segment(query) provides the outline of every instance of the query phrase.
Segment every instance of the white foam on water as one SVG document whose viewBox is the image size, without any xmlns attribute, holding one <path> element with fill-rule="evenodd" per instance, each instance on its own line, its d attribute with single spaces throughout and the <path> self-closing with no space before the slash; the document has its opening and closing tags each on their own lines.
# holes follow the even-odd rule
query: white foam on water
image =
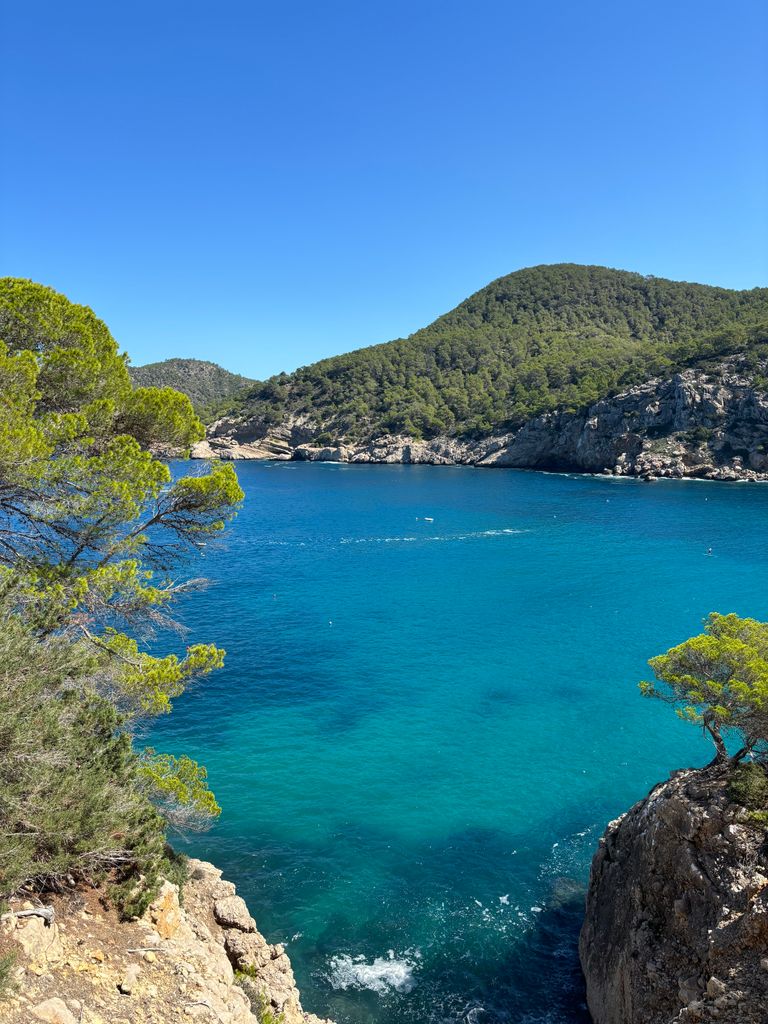
<svg viewBox="0 0 768 1024">
<path fill-rule="evenodd" d="M 480 1024 L 481 1019 L 481 1015 L 485 1014 L 485 1009 L 481 1006 L 477 1006 L 468 1010 L 463 1020 L 467 1024 Z"/>
<path fill-rule="evenodd" d="M 493 529 L 456 534 L 409 536 L 392 536 L 382 537 L 378 536 L 354 538 L 345 537 L 340 539 L 340 544 L 378 544 L 422 542 L 452 542 L 497 537 L 513 536 L 529 532 L 530 531 L 508 528 L 502 529 Z"/>
<path fill-rule="evenodd" d="M 329 961 L 330 971 L 328 979 L 333 988 L 338 990 L 355 989 L 366 989 L 381 995 L 385 995 L 390 992 L 405 994 L 411 991 L 417 985 L 413 973 L 421 956 L 419 950 L 409 951 L 401 958 L 396 957 L 394 950 L 389 950 L 385 957 L 376 957 L 372 962 L 368 962 L 363 955 L 352 956 L 347 954 L 331 957 Z"/>
</svg>

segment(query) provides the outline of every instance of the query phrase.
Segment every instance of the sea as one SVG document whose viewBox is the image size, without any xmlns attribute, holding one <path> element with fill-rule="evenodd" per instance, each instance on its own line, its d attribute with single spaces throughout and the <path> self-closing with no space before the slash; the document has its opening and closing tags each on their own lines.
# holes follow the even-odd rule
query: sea
<svg viewBox="0 0 768 1024">
<path fill-rule="evenodd" d="M 242 510 L 220 543 L 212 543 L 190 570 L 209 579 L 208 588 L 183 596 L 178 611 L 189 635 L 162 638 L 164 650 L 210 640 L 227 649 L 226 667 L 191 688 L 145 738 L 158 749 L 204 762 L 223 813 L 209 833 L 174 837 L 175 846 L 215 862 L 239 888 L 267 939 L 286 945 L 306 1009 L 344 1024 L 584 1024 L 588 1021 L 577 947 L 590 862 L 604 828 L 674 769 L 706 763 L 714 753 L 697 728 L 678 719 L 667 704 L 640 696 L 638 681 L 649 678 L 647 659 L 701 631 L 707 613 L 719 610 L 768 620 L 768 485 L 636 480 L 457 467 L 241 462 L 236 467 L 246 497 Z M 199 473 L 200 462 L 177 467 Z"/>
</svg>

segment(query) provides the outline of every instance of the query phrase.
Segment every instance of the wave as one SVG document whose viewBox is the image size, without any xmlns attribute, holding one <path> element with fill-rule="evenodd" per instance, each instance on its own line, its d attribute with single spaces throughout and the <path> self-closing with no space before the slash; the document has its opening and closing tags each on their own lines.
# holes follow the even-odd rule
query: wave
<svg viewBox="0 0 768 1024">
<path fill-rule="evenodd" d="M 383 996 L 392 991 L 403 994 L 411 992 L 416 984 L 414 973 L 421 955 L 419 951 L 407 951 L 407 955 L 400 959 L 395 956 L 394 950 L 389 950 L 386 957 L 377 957 L 369 964 L 363 955 L 353 956 L 346 954 L 331 957 L 329 961 L 330 969 L 328 979 L 332 987 L 337 990 L 356 989 L 366 989 Z"/>
<path fill-rule="evenodd" d="M 530 531 L 517 529 L 506 528 L 502 529 L 493 529 L 456 534 L 434 535 L 416 535 L 381 537 L 377 536 L 354 538 L 345 537 L 340 539 L 340 544 L 370 544 L 416 542 L 442 542 L 461 541 L 491 537 L 511 536 L 525 533 Z"/>
<path fill-rule="evenodd" d="M 468 532 L 456 534 L 432 535 L 407 535 L 356 537 L 342 537 L 337 540 L 332 538 L 324 537 L 305 540 L 289 540 L 266 538 L 258 542 L 267 547 L 308 547 L 321 545 L 382 544 L 412 543 L 419 542 L 458 542 L 478 539 L 513 536 L 530 532 L 526 529 L 502 528 Z"/>
</svg>

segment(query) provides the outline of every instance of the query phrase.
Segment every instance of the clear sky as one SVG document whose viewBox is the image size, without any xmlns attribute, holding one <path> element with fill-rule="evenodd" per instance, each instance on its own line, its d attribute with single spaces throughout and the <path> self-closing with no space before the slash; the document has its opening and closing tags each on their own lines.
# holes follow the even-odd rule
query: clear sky
<svg viewBox="0 0 768 1024">
<path fill-rule="evenodd" d="M 537 263 L 587 262 L 733 287 L 768 285 L 768 7 L 763 0 L 663 0 L 514 2 L 510 0 L 219 0 L 5 3 L 2 19 L 2 273 L 37 279 L 96 309 L 137 364 L 176 355 L 209 358 L 258 378 L 349 349 L 409 334 L 496 277 Z"/>
</svg>

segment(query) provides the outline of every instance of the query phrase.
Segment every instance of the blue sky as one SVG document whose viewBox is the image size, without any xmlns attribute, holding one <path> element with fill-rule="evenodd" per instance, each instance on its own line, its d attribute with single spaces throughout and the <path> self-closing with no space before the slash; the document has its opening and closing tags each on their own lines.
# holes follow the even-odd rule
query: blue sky
<svg viewBox="0 0 768 1024">
<path fill-rule="evenodd" d="M 761 0 L 603 3 L 395 0 L 300 2 L 134 0 L 130 3 L 28 2 L 4 6 L 0 60 L 4 96 L 0 273 L 35 278 L 96 309 L 136 363 L 178 355 L 209 358 L 258 378 L 339 352 L 409 334 L 496 277 L 538 263 L 581 261 L 733 287 L 768 285 L 768 8 Z"/>
</svg>

